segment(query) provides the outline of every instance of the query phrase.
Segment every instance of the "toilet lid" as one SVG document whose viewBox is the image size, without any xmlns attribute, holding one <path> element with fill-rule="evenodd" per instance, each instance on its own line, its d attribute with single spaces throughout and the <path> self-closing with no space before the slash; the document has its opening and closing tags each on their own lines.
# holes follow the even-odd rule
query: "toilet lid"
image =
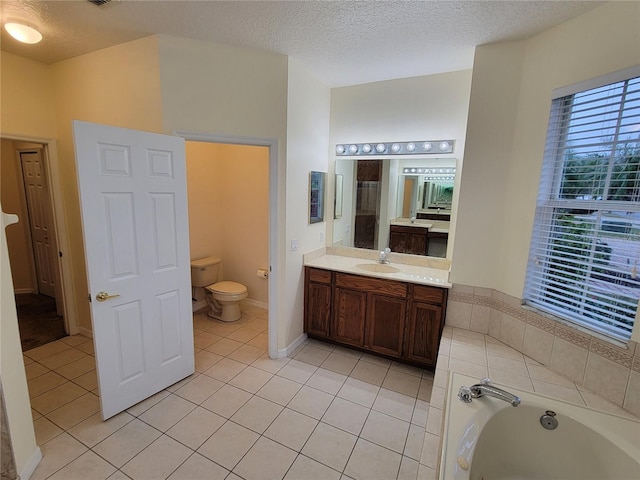
<svg viewBox="0 0 640 480">
<path fill-rule="evenodd" d="M 246 287 L 240 283 L 229 281 L 221 281 L 207 287 L 207 291 L 231 294 L 241 294 L 246 292 Z"/>
</svg>

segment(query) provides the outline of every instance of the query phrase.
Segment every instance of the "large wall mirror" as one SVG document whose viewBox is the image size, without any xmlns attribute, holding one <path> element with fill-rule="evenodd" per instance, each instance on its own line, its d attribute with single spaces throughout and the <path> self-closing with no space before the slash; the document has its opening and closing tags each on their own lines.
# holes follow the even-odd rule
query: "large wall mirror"
<svg viewBox="0 0 640 480">
<path fill-rule="evenodd" d="M 337 158 L 336 163 L 336 175 L 340 177 L 342 186 L 339 196 L 341 207 L 341 216 L 334 216 L 333 245 L 380 250 L 390 246 L 390 233 L 393 225 L 412 226 L 412 222 L 419 223 L 429 223 L 429 248 L 425 250 L 424 255 L 446 257 L 448 234 L 451 223 L 451 207 L 453 201 L 457 159 L 453 158 L 415 158 L 351 159 Z"/>
</svg>

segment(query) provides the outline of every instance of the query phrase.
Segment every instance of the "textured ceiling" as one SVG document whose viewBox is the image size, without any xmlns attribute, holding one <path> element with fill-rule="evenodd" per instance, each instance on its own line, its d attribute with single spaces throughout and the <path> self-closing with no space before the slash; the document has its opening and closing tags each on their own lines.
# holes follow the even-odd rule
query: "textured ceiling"
<svg viewBox="0 0 640 480">
<path fill-rule="evenodd" d="M 2 50 L 45 63 L 52 63 L 100 49 L 153 34 L 165 34 L 264 50 L 293 56 L 329 87 L 334 87 L 472 68 L 475 45 L 526 38 L 575 17 L 604 3 L 592 1 L 351 1 L 222 1 L 116 0 L 99 7 L 82 0 L 0 0 L 0 16 L 2 22 L 21 21 L 36 27 L 43 33 L 44 39 L 39 45 L 20 45 L 3 31 L 0 40 Z"/>
</svg>

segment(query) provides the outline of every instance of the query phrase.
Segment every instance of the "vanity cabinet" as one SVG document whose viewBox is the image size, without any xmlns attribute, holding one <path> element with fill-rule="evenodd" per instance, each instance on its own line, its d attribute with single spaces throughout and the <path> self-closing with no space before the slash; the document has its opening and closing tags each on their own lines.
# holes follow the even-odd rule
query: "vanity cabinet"
<svg viewBox="0 0 640 480">
<path fill-rule="evenodd" d="M 423 227 L 412 227 L 408 226 L 390 225 L 389 249 L 393 252 L 420 255 L 427 255 L 428 249 L 428 229 Z"/>
<path fill-rule="evenodd" d="M 322 339 L 408 362 L 423 367 L 435 367 L 439 342 L 442 331 L 448 290 L 442 288 L 418 285 L 402 282 L 305 267 L 305 305 L 304 320 L 305 332 L 312 338 Z"/>
</svg>

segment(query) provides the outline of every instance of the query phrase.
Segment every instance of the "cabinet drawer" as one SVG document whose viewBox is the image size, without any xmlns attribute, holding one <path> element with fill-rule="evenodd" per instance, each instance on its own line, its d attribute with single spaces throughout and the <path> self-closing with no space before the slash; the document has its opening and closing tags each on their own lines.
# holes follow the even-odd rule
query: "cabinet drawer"
<svg viewBox="0 0 640 480">
<path fill-rule="evenodd" d="M 382 294 L 402 298 L 406 298 L 407 294 L 407 284 L 391 280 L 386 280 L 368 277 L 351 275 L 340 273 L 336 273 L 335 282 L 336 286 L 346 288 L 363 291 L 370 293 Z"/>
<path fill-rule="evenodd" d="M 332 272 L 327 270 L 311 268 L 307 268 L 308 275 L 308 279 L 312 282 L 330 284 L 331 280 Z"/>
<path fill-rule="evenodd" d="M 423 301 L 432 303 L 441 304 L 444 300 L 445 290 L 441 288 L 436 287 L 422 286 L 418 285 L 414 285 L 413 296 L 413 300 L 419 301 Z"/>
</svg>

